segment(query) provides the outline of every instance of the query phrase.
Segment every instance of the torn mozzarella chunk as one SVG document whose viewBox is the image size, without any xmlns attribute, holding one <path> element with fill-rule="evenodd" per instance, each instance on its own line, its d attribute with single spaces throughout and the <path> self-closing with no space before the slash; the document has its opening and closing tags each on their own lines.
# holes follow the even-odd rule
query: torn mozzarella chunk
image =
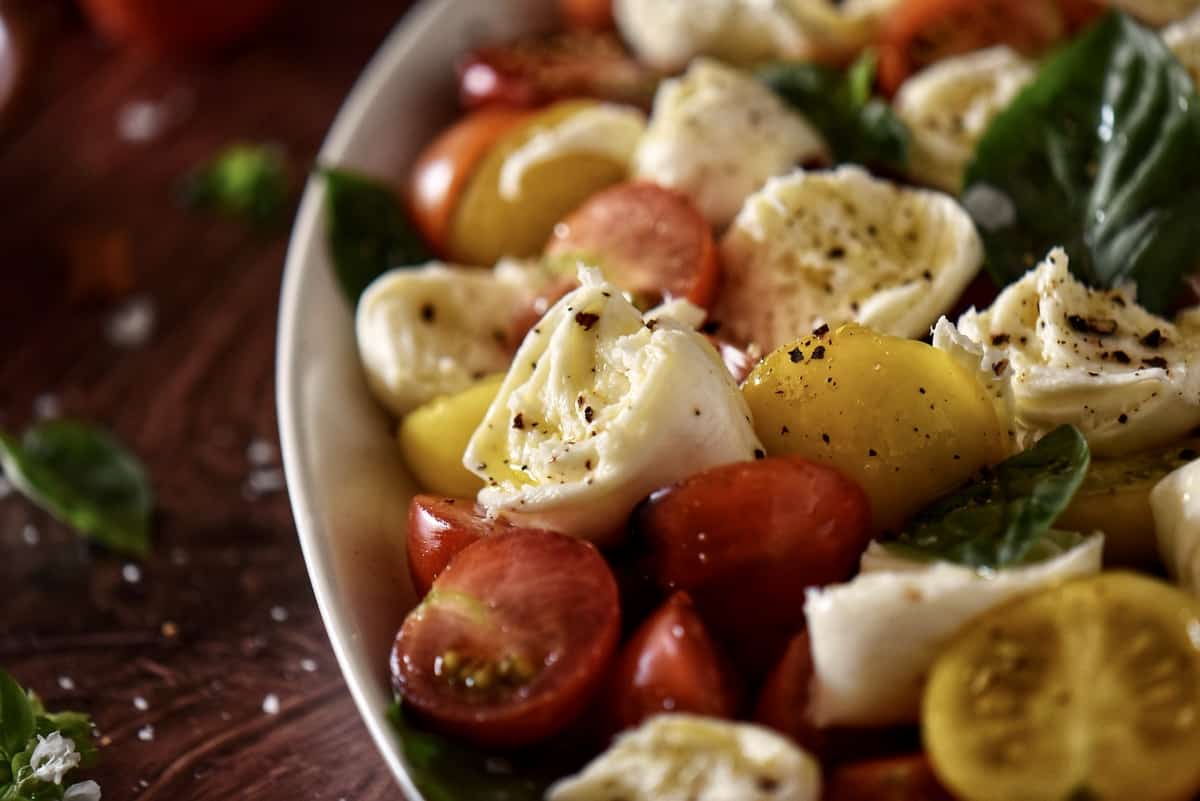
<svg viewBox="0 0 1200 801">
<path fill-rule="evenodd" d="M 712 314 L 735 339 L 755 343 L 767 352 L 821 325 L 857 322 L 889 335 L 923 337 L 933 322 L 952 305 L 978 272 L 983 260 L 983 247 L 971 219 L 952 197 L 939 192 L 905 188 L 871 176 L 860 167 L 846 166 L 830 171 L 799 171 L 773 180 L 749 199 L 721 242 L 724 287 Z"/>
<path fill-rule="evenodd" d="M 736 215 L 744 200 L 773 176 L 788 172 L 798 164 L 829 161 L 829 150 L 818 132 L 800 115 L 792 110 L 769 89 L 745 73 L 703 58 L 695 62 L 683 76 L 663 82 L 657 93 L 650 124 L 634 158 L 636 176 L 685 193 L 712 224 L 722 228 Z"/>
<path fill-rule="evenodd" d="M 1170 575 L 1183 588 L 1194 594 L 1200 595 L 1200 460 L 1194 460 L 1164 477 L 1151 491 L 1150 499 L 1159 551 Z"/>
<path fill-rule="evenodd" d="M 943 562 L 931 563 L 905 559 L 892 554 L 864 556 L 864 567 L 872 566 L 847 583 L 808 590 L 805 609 L 814 665 L 811 715 L 816 725 L 883 726 L 916 721 L 927 672 L 947 640 L 974 617 L 1009 600 L 1061 580 L 1100 571 L 1103 535 L 1095 535 L 1063 554 L 1033 565 L 985 571 Z M 884 546 L 872 545 L 871 550 L 881 550 Z"/>
<path fill-rule="evenodd" d="M 507 260 L 492 270 L 435 264 L 389 271 L 372 283 L 360 298 L 356 314 L 356 334 L 358 349 L 369 386 L 380 402 L 399 417 L 436 396 L 461 392 L 483 375 L 506 370 L 512 357 L 506 342 L 509 325 L 521 308 L 530 303 L 546 280 L 541 268 Z"/>
<path fill-rule="evenodd" d="M 734 801 L 818 801 L 821 791 L 820 766 L 814 758 L 781 735 L 760 726 L 691 715 L 665 714 L 652 717 L 636 729 L 620 735 L 611 747 L 594 760 L 579 774 L 559 781 L 547 792 L 547 801 Z"/>
<path fill-rule="evenodd" d="M 1065 423 L 1080 427 L 1096 456 L 1113 457 L 1169 444 L 1200 423 L 1200 367 L 1195 340 L 1177 326 L 1138 307 L 1132 289 L 1096 290 L 1086 287 L 1069 273 L 1067 253 L 1056 247 L 1039 266 L 1003 290 L 991 306 L 983 311 L 969 310 L 957 322 L 957 332 L 974 343 L 988 346 L 994 372 L 1011 383 L 1016 425 L 1038 437 Z M 956 346 L 950 337 L 942 336 L 934 344 L 952 352 Z"/>
<path fill-rule="evenodd" d="M 597 270 L 581 269 L 582 286 L 559 300 L 526 336 L 492 406 L 468 444 L 463 465 L 488 482 L 477 498 L 491 512 L 592 540 L 605 540 L 620 532 L 634 506 L 651 491 L 709 467 L 754 458 L 761 450 L 745 402 L 713 347 L 691 327 L 668 316 L 644 317 L 615 287 L 604 282 Z"/>
<path fill-rule="evenodd" d="M 1105 0 L 1108 4 L 1124 10 L 1143 21 L 1152 25 L 1160 26 L 1181 20 L 1200 8 L 1200 0 Z"/>
</svg>

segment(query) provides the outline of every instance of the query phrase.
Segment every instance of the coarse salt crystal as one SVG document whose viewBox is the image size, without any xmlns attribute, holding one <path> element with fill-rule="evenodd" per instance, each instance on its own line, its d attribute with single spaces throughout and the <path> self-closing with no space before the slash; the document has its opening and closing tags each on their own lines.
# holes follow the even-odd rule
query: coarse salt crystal
<svg viewBox="0 0 1200 801">
<path fill-rule="evenodd" d="M 246 456 L 247 460 L 252 466 L 259 467 L 264 467 L 270 465 L 275 461 L 277 452 L 275 446 L 270 442 L 264 439 L 256 438 L 249 443 L 246 450 Z"/>
<path fill-rule="evenodd" d="M 265 696 L 262 703 L 262 710 L 265 714 L 272 715 L 276 715 L 280 710 L 280 701 L 276 694 L 272 693 Z"/>
<path fill-rule="evenodd" d="M 63 675 L 58 677 L 57 681 L 60 688 L 67 691 L 71 691 L 75 689 L 76 685 L 72 678 L 65 675 Z"/>
<path fill-rule="evenodd" d="M 281 491 L 285 486 L 285 481 L 283 471 L 277 468 L 261 468 L 251 472 L 243 488 L 243 495 L 248 499 L 252 500 L 259 497 Z"/>
<path fill-rule="evenodd" d="M 57 396 L 51 393 L 43 393 L 34 398 L 33 405 L 34 416 L 40 420 L 45 420 L 59 417 L 61 413 L 61 405 Z"/>
<path fill-rule="evenodd" d="M 147 711 L 149 708 L 149 703 L 144 697 L 140 696 L 133 697 L 132 703 L 135 709 L 139 711 Z"/>
<path fill-rule="evenodd" d="M 148 724 L 137 731 L 137 736 L 139 740 L 147 742 L 154 740 L 155 734 L 154 726 L 149 724 Z"/>
<path fill-rule="evenodd" d="M 318 665 L 316 661 L 310 658 L 302 658 L 299 663 L 301 669 L 306 672 L 314 672 L 318 669 Z"/>
<path fill-rule="evenodd" d="M 125 582 L 133 584 L 140 582 L 142 575 L 141 567 L 133 563 L 126 563 L 122 569 L 122 576 Z"/>
<path fill-rule="evenodd" d="M 36 546 L 40 541 L 40 533 L 38 529 L 31 524 L 26 524 L 22 529 L 21 535 L 24 542 L 30 546 Z"/>
<path fill-rule="evenodd" d="M 107 340 L 115 346 L 125 348 L 135 348 L 146 344 L 153 335 L 157 318 L 156 307 L 149 297 L 140 296 L 129 300 L 112 313 L 106 321 L 104 329 Z"/>
<path fill-rule="evenodd" d="M 284 622 L 288 620 L 289 614 L 287 609 L 282 606 L 273 606 L 270 611 L 270 615 L 273 621 L 278 622 Z"/>
</svg>

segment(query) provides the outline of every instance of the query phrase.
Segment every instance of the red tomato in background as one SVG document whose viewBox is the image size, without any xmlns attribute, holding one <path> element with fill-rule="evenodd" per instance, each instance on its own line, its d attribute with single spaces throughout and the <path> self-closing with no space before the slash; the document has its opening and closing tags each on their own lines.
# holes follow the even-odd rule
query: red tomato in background
<svg viewBox="0 0 1200 801">
<path fill-rule="evenodd" d="M 590 544 L 561 534 L 539 531 L 508 531 L 488 536 L 461 550 L 437 579 L 425 601 L 409 614 L 398 634 L 391 657 L 392 685 L 408 705 L 441 731 L 487 747 L 514 748 L 542 740 L 567 727 L 579 715 L 602 682 L 619 640 L 620 616 L 616 582 L 602 555 Z"/>
<path fill-rule="evenodd" d="M 579 30 L 604 31 L 614 28 L 613 4 L 612 0 L 560 0 L 560 13 L 568 29 Z"/>
<path fill-rule="evenodd" d="M 493 145 L 504 135 L 531 116 L 528 111 L 500 108 L 489 108 L 471 113 L 445 130 L 425 148 L 413 166 L 407 190 L 408 205 L 414 221 L 428 242 L 436 252 L 445 253 L 450 232 L 451 221 L 461 195 L 475 168 Z"/>
<path fill-rule="evenodd" d="M 690 713 L 730 719 L 736 714 L 740 695 L 737 678 L 694 610 L 691 600 L 685 593 L 675 593 L 637 629 L 630 641 L 622 648 L 614 666 L 606 713 L 610 715 L 615 731 L 634 727 L 650 716 L 664 712 Z"/>
<path fill-rule="evenodd" d="M 257 28 L 281 5 L 280 0 L 80 0 L 93 25 L 108 37 L 154 56 L 189 56 L 228 45 Z"/>
<path fill-rule="evenodd" d="M 828 777 L 823 801 L 954 801 L 953 797 L 940 785 L 926 757 L 922 754 L 914 754 L 838 765 Z"/>
<path fill-rule="evenodd" d="M 879 79 L 882 90 L 889 96 L 895 93 L 908 76 L 941 59 L 999 44 L 1006 44 L 1026 54 L 1035 55 L 1069 35 L 1074 28 L 1089 19 L 1100 6 L 1088 0 L 904 0 L 885 17 L 877 47 L 879 58 Z"/>
<path fill-rule="evenodd" d="M 654 303 L 661 299 L 684 298 L 706 308 L 714 299 L 719 275 L 717 251 L 710 226 L 686 196 L 649 182 L 630 182 L 611 187 L 595 194 L 556 227 L 544 253 L 549 257 L 568 260 L 575 258 L 601 267 L 609 280 L 623 290 Z"/>
<path fill-rule="evenodd" d="M 782 657 L 769 674 L 760 691 L 754 717 L 757 722 L 774 729 L 788 736 L 811 752 L 819 753 L 823 744 L 820 731 L 808 718 L 810 687 L 814 674 L 809 635 L 805 630 L 791 639 Z"/>
<path fill-rule="evenodd" d="M 756 674 L 766 669 L 778 656 L 787 640 L 803 627 L 805 588 L 845 580 L 853 573 L 870 539 L 870 506 L 861 488 L 833 469 L 792 456 L 729 464 L 710 469 L 652 494 L 635 512 L 633 524 L 649 551 L 649 572 L 661 589 L 688 591 L 704 619 L 740 666 Z"/>
</svg>

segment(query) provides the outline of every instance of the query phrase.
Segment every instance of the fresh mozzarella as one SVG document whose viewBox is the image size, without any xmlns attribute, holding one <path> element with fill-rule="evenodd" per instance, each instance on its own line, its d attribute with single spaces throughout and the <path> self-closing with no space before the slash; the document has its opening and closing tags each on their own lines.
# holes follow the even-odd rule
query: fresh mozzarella
<svg viewBox="0 0 1200 801">
<path fill-rule="evenodd" d="M 864 571 L 848 583 L 808 590 L 805 609 L 814 665 L 811 715 L 816 725 L 883 726 L 916 721 L 926 674 L 946 641 L 972 618 L 1004 602 L 1060 580 L 1100 571 L 1103 535 L 1095 535 L 1060 556 L 1033 565 L 985 572 L 944 562 L 929 564 L 881 554 L 864 557 Z"/>
<path fill-rule="evenodd" d="M 735 339 L 755 343 L 767 352 L 808 332 L 821 323 L 832 325 L 853 321 L 895 336 L 922 337 L 941 314 L 951 307 L 976 274 L 983 261 L 982 243 L 970 218 L 954 199 L 939 192 L 904 188 L 871 176 L 859 167 L 844 166 L 832 171 L 800 171 L 772 180 L 748 200 L 720 244 L 725 282 L 713 315 Z"/>
<path fill-rule="evenodd" d="M 1200 87 L 1200 11 L 1196 11 L 1186 18 L 1175 23 L 1163 30 L 1162 36 L 1165 43 L 1188 71 L 1192 78 L 1194 84 Z"/>
<path fill-rule="evenodd" d="M 754 433 L 747 406 L 715 350 L 700 333 L 669 316 L 645 317 L 595 270 L 582 269 L 582 286 L 559 300 L 531 330 L 519 350 L 496 398 L 468 445 L 463 464 L 487 482 L 477 499 L 489 511 L 591 540 L 605 540 L 620 532 L 634 506 L 651 491 L 712 466 L 754 458 L 762 449 Z"/>
<path fill-rule="evenodd" d="M 733 218 L 745 199 L 773 176 L 790 171 L 796 164 L 829 161 L 829 150 L 819 134 L 801 115 L 791 110 L 772 91 L 748 75 L 710 60 L 697 60 L 682 77 L 663 82 L 657 93 L 650 124 L 635 157 L 636 176 L 680 191 L 689 196 L 710 223 L 721 228 Z"/>
<path fill-rule="evenodd" d="M 1162 26 L 1182 19 L 1200 8 L 1200 0 L 1105 0 L 1108 4 L 1126 11 L 1144 21 L 1153 25 Z"/>
<path fill-rule="evenodd" d="M 1196 460 L 1177 469 L 1162 479 L 1151 491 L 1150 500 L 1159 550 L 1168 571 L 1181 586 L 1194 594 L 1200 594 L 1200 460 Z"/>
<path fill-rule="evenodd" d="M 1200 365 L 1194 336 L 1137 306 L 1132 288 L 1104 291 L 1087 288 L 1069 273 L 1067 253 L 1056 247 L 1039 266 L 1003 290 L 988 310 L 969 310 L 957 322 L 957 332 L 975 344 L 987 346 L 993 372 L 1011 385 L 1016 426 L 1037 437 L 1064 423 L 1081 428 L 1096 456 L 1112 457 L 1171 443 L 1200 423 Z M 963 341 L 935 335 L 934 345 L 953 352 Z"/>
<path fill-rule="evenodd" d="M 531 302 L 546 279 L 540 269 L 506 260 L 492 270 L 431 263 L 422 267 L 391 270 L 372 283 L 360 298 L 356 315 L 357 345 L 369 386 L 379 400 L 398 417 L 439 395 L 461 392 L 483 375 L 508 369 L 512 352 L 505 342 L 510 324 L 522 307 Z"/>
<path fill-rule="evenodd" d="M 1011 450 L 1015 452 L 1025 449 L 1036 442 L 1037 437 L 1017 423 L 1011 369 L 1004 352 L 996 349 L 986 342 L 976 342 L 963 334 L 945 316 L 934 325 L 932 332 L 932 344 L 947 353 L 963 368 L 976 376 L 980 385 L 986 389 L 996 410 L 998 420 L 1008 427 L 1007 433 Z"/>
<path fill-rule="evenodd" d="M 547 794 L 547 801 L 752 801 L 817 801 L 821 791 L 820 767 L 814 758 L 777 733 L 757 725 L 732 723 L 712 718 L 679 714 L 665 714 L 652 717 L 636 729 L 620 735 L 609 749 L 596 758 L 579 774 L 556 783 Z"/>
<path fill-rule="evenodd" d="M 646 116 L 639 110 L 625 106 L 605 103 L 587 107 L 545 130 L 540 131 L 507 157 L 502 165 L 499 180 L 500 193 L 507 200 L 516 201 L 520 198 L 521 184 L 528 171 L 541 164 L 567 154 L 584 153 L 600 155 L 618 163 L 629 163 L 646 128 Z"/>
<path fill-rule="evenodd" d="M 1034 77 L 1034 64 L 1006 46 L 998 46 L 937 62 L 903 82 L 894 102 L 897 115 L 908 127 L 911 137 L 909 173 L 916 181 L 955 193 L 959 192 L 964 172 L 975 151 L 975 147 L 990 123 Z"/>
</svg>

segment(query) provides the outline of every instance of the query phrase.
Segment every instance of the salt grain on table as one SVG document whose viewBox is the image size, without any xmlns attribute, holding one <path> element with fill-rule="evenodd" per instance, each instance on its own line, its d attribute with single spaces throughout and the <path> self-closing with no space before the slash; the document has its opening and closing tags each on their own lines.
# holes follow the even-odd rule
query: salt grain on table
<svg viewBox="0 0 1200 801">
<path fill-rule="evenodd" d="M 243 487 L 243 494 L 246 499 L 251 500 L 283 490 L 285 486 L 284 472 L 278 468 L 261 468 L 252 470 Z"/>
<path fill-rule="evenodd" d="M 289 616 L 288 610 L 284 607 L 280 606 L 273 606 L 270 611 L 270 615 L 273 621 L 281 623 L 287 621 Z"/>
<path fill-rule="evenodd" d="M 58 677 L 57 681 L 60 688 L 66 691 L 73 691 L 76 687 L 75 683 L 71 677 L 64 675 Z"/>
<path fill-rule="evenodd" d="M 276 715 L 280 710 L 280 704 L 279 699 L 276 694 L 272 693 L 265 696 L 262 703 L 262 711 L 268 715 Z"/>
<path fill-rule="evenodd" d="M 183 122 L 190 114 L 194 105 L 194 99 L 191 90 L 174 89 L 159 101 L 142 99 L 131 101 L 120 108 L 117 115 L 117 130 L 121 139 L 128 142 L 142 144 L 150 142 L 158 138 L 170 128 Z"/>
<path fill-rule="evenodd" d="M 21 535 L 24 542 L 30 546 L 36 546 L 40 541 L 40 533 L 38 529 L 31 524 L 26 524 L 22 529 Z"/>
<path fill-rule="evenodd" d="M 59 417 L 61 413 L 61 406 L 58 397 L 51 393 L 44 393 L 37 396 L 33 402 L 33 408 L 34 416 L 39 420 L 44 420 L 53 419 Z"/>
<path fill-rule="evenodd" d="M 133 584 L 140 582 L 142 576 L 142 572 L 139 566 L 132 563 L 126 563 L 122 569 L 122 576 L 125 582 Z"/>
<path fill-rule="evenodd" d="M 149 703 L 143 696 L 137 696 L 133 699 L 132 703 L 135 709 L 139 711 L 147 711 L 149 708 Z"/>
<path fill-rule="evenodd" d="M 147 343 L 154 333 L 157 317 L 155 304 L 149 297 L 140 296 L 131 299 L 124 303 L 109 316 L 104 327 L 106 337 L 112 345 L 124 348 L 137 348 Z"/>
<path fill-rule="evenodd" d="M 260 438 L 256 438 L 249 443 L 246 450 L 246 457 L 248 462 L 254 467 L 265 467 L 274 463 L 277 455 L 275 446 L 270 442 Z"/>
<path fill-rule="evenodd" d="M 148 724 L 138 730 L 137 735 L 138 739 L 145 742 L 153 741 L 155 736 L 155 731 L 153 725 Z"/>
<path fill-rule="evenodd" d="M 299 663 L 301 669 L 306 672 L 315 672 L 318 668 L 317 662 L 310 658 L 302 658 Z"/>
</svg>

